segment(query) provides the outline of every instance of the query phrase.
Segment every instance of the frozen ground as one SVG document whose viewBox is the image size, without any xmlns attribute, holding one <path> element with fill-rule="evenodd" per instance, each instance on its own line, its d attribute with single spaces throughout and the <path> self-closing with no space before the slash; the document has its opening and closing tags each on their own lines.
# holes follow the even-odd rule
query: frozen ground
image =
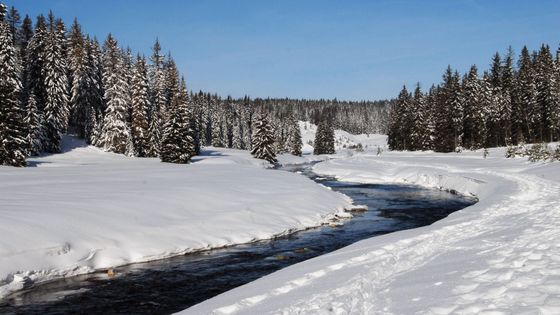
<svg viewBox="0 0 560 315">
<path fill-rule="evenodd" d="M 481 151 L 445 154 L 429 152 L 384 152 L 378 156 L 376 150 L 358 154 L 339 154 L 336 158 L 315 165 L 314 170 L 318 173 L 337 176 L 341 180 L 369 183 L 386 182 L 402 182 L 447 189 L 478 196 L 480 202 L 430 226 L 390 234 L 365 240 L 329 254 L 297 264 L 216 297 L 186 310 L 184 314 L 457 314 L 560 314 L 560 163 L 531 163 L 522 158 L 504 159 L 504 148 L 491 149 L 488 158 L 484 159 Z M 382 137 L 377 137 L 379 145 L 383 145 Z"/>
<path fill-rule="evenodd" d="M 30 168 L 0 167 L 0 298 L 12 292 L 49 279 L 89 272 L 130 263 L 157 259 L 192 251 L 268 238 L 294 230 L 318 225 L 331 218 L 351 203 L 347 197 L 329 190 L 300 175 L 266 169 L 261 161 L 254 159 L 245 151 L 209 148 L 190 165 L 177 165 L 161 163 L 158 159 L 142 159 L 107 153 L 71 138 L 65 138 L 66 153 L 30 159 Z"/>
</svg>

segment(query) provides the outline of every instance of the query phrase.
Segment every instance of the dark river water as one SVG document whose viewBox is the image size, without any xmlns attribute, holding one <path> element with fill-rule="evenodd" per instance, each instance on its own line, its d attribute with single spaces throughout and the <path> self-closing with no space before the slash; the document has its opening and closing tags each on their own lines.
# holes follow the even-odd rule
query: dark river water
<svg viewBox="0 0 560 315">
<path fill-rule="evenodd" d="M 355 214 L 354 218 L 345 221 L 339 227 L 322 226 L 275 239 L 196 253 L 148 263 L 130 265 L 116 269 L 116 276 L 109 278 L 105 273 L 89 274 L 60 280 L 37 286 L 27 291 L 19 292 L 0 302 L 0 314 L 168 314 L 182 310 L 219 294 L 288 266 L 335 250 L 363 239 L 396 231 L 428 225 L 474 203 L 475 199 L 433 189 L 424 189 L 416 186 L 398 185 L 361 184 L 342 182 L 329 178 L 321 178 L 310 172 L 308 166 L 284 168 L 289 171 L 297 171 L 324 185 L 351 197 L 355 204 L 368 205 L 369 211 Z"/>
</svg>

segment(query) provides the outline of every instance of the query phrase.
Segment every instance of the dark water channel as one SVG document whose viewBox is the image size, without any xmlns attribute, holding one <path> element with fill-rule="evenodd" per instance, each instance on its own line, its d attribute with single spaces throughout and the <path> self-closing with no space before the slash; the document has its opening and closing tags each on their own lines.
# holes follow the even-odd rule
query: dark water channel
<svg viewBox="0 0 560 315">
<path fill-rule="evenodd" d="M 91 274 L 60 280 L 38 286 L 27 291 L 18 292 L 0 303 L 0 314 L 167 314 L 176 312 L 288 266 L 335 250 L 363 239 L 396 231 L 428 225 L 445 217 L 452 212 L 473 204 L 477 200 L 434 189 L 424 189 L 416 186 L 396 185 L 362 184 L 339 182 L 331 178 L 321 178 L 312 173 L 308 166 L 285 168 L 289 171 L 297 171 L 324 185 L 351 197 L 355 204 L 368 205 L 369 211 L 358 213 L 338 227 L 322 226 L 275 239 L 221 249 L 206 251 L 148 263 L 130 265 L 116 269 L 116 276 L 109 278 L 105 273 Z"/>
</svg>

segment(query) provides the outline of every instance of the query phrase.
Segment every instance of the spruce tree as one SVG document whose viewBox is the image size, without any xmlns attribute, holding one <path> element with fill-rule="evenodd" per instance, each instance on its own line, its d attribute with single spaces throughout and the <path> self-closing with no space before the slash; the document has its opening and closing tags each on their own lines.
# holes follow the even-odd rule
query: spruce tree
<svg viewBox="0 0 560 315">
<path fill-rule="evenodd" d="M 154 157 L 159 155 L 160 146 L 161 146 L 162 131 L 166 104 L 165 89 L 164 62 L 164 57 L 161 53 L 161 47 L 158 39 L 157 38 L 152 50 L 152 54 L 150 58 L 151 62 L 149 70 L 150 91 L 151 93 L 150 99 L 151 107 L 149 111 L 150 126 L 149 130 L 150 142 L 151 147 L 148 153 L 148 156 Z"/>
<path fill-rule="evenodd" d="M 44 16 L 38 15 L 34 33 L 29 42 L 26 49 L 24 77 L 26 95 L 24 97 L 24 102 L 27 102 L 28 93 L 33 93 L 36 99 L 37 106 L 39 111 L 43 113 L 45 106 L 46 93 L 45 88 L 45 80 L 46 68 L 45 70 L 46 41 L 48 32 Z"/>
<path fill-rule="evenodd" d="M 302 156 L 302 148 L 303 146 L 301 132 L 298 121 L 291 114 L 289 121 L 288 133 L 287 148 L 289 153 L 296 156 Z"/>
<path fill-rule="evenodd" d="M 27 82 L 28 76 L 27 77 L 28 61 L 27 48 L 32 37 L 33 37 L 33 32 L 32 21 L 27 14 L 22 23 L 20 31 L 20 40 L 19 44 L 20 48 L 20 57 L 22 69 L 22 85 L 24 89 L 22 95 L 22 102 L 26 104 L 29 91 L 28 90 L 29 86 Z"/>
<path fill-rule="evenodd" d="M 188 163 L 195 152 L 194 143 L 192 136 L 191 122 L 192 114 L 191 110 L 188 105 L 188 95 L 186 90 L 186 86 L 183 79 L 181 86 L 181 90 L 173 96 L 166 122 L 165 121 L 160 155 L 162 162 L 177 163 L 183 164 Z"/>
<path fill-rule="evenodd" d="M 20 66 L 17 59 L 17 53 L 9 26 L 4 22 L 0 20 L 0 165 L 21 166 L 26 166 L 26 159 L 27 146 L 25 137 L 26 131 L 26 126 L 24 120 L 24 111 L 21 102 L 20 94 L 22 90 L 20 78 Z"/>
<path fill-rule="evenodd" d="M 334 129 L 332 125 L 330 117 L 323 117 L 319 123 L 317 127 L 314 143 L 314 155 L 327 154 L 335 154 L 334 139 Z"/>
<path fill-rule="evenodd" d="M 558 85 L 556 79 L 556 66 L 553 59 L 548 45 L 543 45 L 539 51 L 535 66 L 536 73 L 536 89 L 537 95 L 536 100 L 538 105 L 541 109 L 541 133 L 540 140 L 552 142 L 557 139 L 558 128 L 560 121 L 559 98 Z"/>
<path fill-rule="evenodd" d="M 20 42 L 20 38 L 21 34 L 19 32 L 19 26 L 21 22 L 21 17 L 17 9 L 13 6 L 9 9 L 6 19 L 6 20 L 9 26 L 11 35 L 12 35 L 13 45 L 17 47 L 18 46 Z"/>
<path fill-rule="evenodd" d="M 224 147 L 223 139 L 222 134 L 222 115 L 219 104 L 217 97 L 212 96 L 211 107 L 211 145 L 215 147 Z"/>
<path fill-rule="evenodd" d="M 86 64 L 87 60 L 85 44 L 85 40 L 82 34 L 80 25 L 75 18 L 70 30 L 69 35 L 69 56 L 68 60 L 70 91 L 70 124 L 69 129 L 83 138 L 85 137 L 85 127 L 87 118 L 87 113 L 89 109 L 88 96 L 89 85 L 88 85 Z"/>
<path fill-rule="evenodd" d="M 391 116 L 388 133 L 388 145 L 391 150 L 407 150 L 410 142 L 409 135 L 409 130 L 411 126 L 412 118 L 410 109 L 412 100 L 410 94 L 404 85 L 391 111 Z"/>
<path fill-rule="evenodd" d="M 425 102 L 425 97 L 420 88 L 420 83 L 417 83 L 413 96 L 411 110 L 412 123 L 410 127 L 410 150 L 422 150 L 426 149 L 427 143 L 426 134 L 427 136 L 427 112 Z"/>
<path fill-rule="evenodd" d="M 454 119 L 457 115 L 454 111 L 458 102 L 459 104 L 460 92 L 459 78 L 452 70 L 449 65 L 443 77 L 443 83 L 436 98 L 435 107 L 436 105 L 435 129 L 434 150 L 438 152 L 451 152 L 455 150 L 458 143 L 457 124 Z"/>
<path fill-rule="evenodd" d="M 88 144 L 94 144 L 92 137 L 95 124 L 100 120 L 105 109 L 105 103 L 103 97 L 104 96 L 101 69 L 101 64 L 99 60 L 100 53 L 97 43 L 86 37 L 84 43 L 85 50 L 84 55 L 82 79 L 79 81 L 81 86 L 78 93 L 80 101 L 77 111 L 79 110 L 84 112 L 74 115 L 78 130 L 78 134 L 83 136 Z"/>
<path fill-rule="evenodd" d="M 109 34 L 104 45 L 104 54 L 103 58 L 104 66 L 103 82 L 105 93 L 104 97 L 107 105 L 100 137 L 100 143 L 106 151 L 118 153 L 127 153 L 127 146 L 129 141 L 130 133 L 129 128 L 126 122 L 128 105 L 126 101 L 129 89 L 124 71 L 124 65 L 121 53 L 114 38 Z"/>
<path fill-rule="evenodd" d="M 242 150 L 240 149 L 244 149 L 242 136 L 243 134 L 242 125 L 239 116 L 238 116 L 234 118 L 233 127 L 232 148 Z"/>
<path fill-rule="evenodd" d="M 29 97 L 26 110 L 25 123 L 27 126 L 27 132 L 26 141 L 29 155 L 38 155 L 42 150 L 41 146 L 43 142 L 41 141 L 43 136 L 43 130 L 42 128 L 43 118 L 41 114 L 38 110 L 35 96 L 32 92 Z"/>
<path fill-rule="evenodd" d="M 45 39 L 44 60 L 43 70 L 44 72 L 44 114 L 45 120 L 44 124 L 45 142 L 42 146 L 45 152 L 54 153 L 61 152 L 61 139 L 62 133 L 66 131 L 68 120 L 68 90 L 67 71 L 64 53 L 64 37 L 60 28 L 60 23 L 55 20 L 54 16 L 51 11 L 49 18 L 48 32 Z"/>
<path fill-rule="evenodd" d="M 131 91 L 132 89 L 132 117 L 131 134 L 136 157 L 137 156 L 142 157 L 147 156 L 150 150 L 149 135 L 148 110 L 150 107 L 148 86 L 147 67 L 144 59 L 138 55 L 136 59 L 136 62 L 133 73 Z"/>
<path fill-rule="evenodd" d="M 529 51 L 526 46 L 522 49 L 518 64 L 517 84 L 514 90 L 513 109 L 513 127 L 516 134 L 516 139 L 523 141 L 536 142 L 536 133 L 535 131 L 540 123 L 540 111 L 536 99 L 536 89 L 533 65 Z"/>
<path fill-rule="evenodd" d="M 483 147 L 484 143 L 484 137 L 481 133 L 484 129 L 484 114 L 482 106 L 480 80 L 478 77 L 478 71 L 476 65 L 472 65 L 469 72 L 464 81 L 463 87 L 464 99 L 464 146 L 469 149 L 478 149 Z"/>
<path fill-rule="evenodd" d="M 274 132 L 268 118 L 265 114 L 261 114 L 259 118 L 257 118 L 254 129 L 254 133 L 252 139 L 252 145 L 251 154 L 256 158 L 265 160 L 271 163 L 277 162 L 274 147 Z"/>
</svg>

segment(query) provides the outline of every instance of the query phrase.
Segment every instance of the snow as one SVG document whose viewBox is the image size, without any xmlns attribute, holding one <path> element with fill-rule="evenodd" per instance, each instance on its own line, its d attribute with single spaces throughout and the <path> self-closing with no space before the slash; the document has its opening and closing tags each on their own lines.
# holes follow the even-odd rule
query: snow
<svg viewBox="0 0 560 315">
<path fill-rule="evenodd" d="M 187 165 L 161 163 L 158 159 L 142 159 L 104 152 L 67 136 L 64 140 L 64 153 L 30 159 L 30 168 L 0 167 L 0 297 L 33 284 L 56 278 L 85 273 L 131 263 L 159 259 L 194 251 L 254 241 L 325 223 L 352 204 L 349 198 L 317 184 L 303 176 L 283 171 L 271 170 L 266 162 L 252 158 L 247 151 L 213 148 L 206 148 L 201 157 L 196 157 L 194 163 Z"/>
<path fill-rule="evenodd" d="M 444 154 L 429 152 L 384 152 L 379 155 L 371 148 L 362 154 L 340 155 L 315 165 L 313 170 L 319 174 L 335 176 L 342 180 L 369 183 L 391 182 L 415 184 L 452 190 L 465 194 L 477 195 L 479 202 L 429 226 L 393 233 L 364 240 L 339 250 L 289 267 L 189 308 L 182 314 L 560 314 L 560 163 L 530 163 L 525 158 L 504 159 L 505 148 L 490 149 L 488 158 L 484 159 L 481 151 Z"/>
<path fill-rule="evenodd" d="M 361 144 L 365 150 L 372 149 L 377 149 L 378 146 L 382 147 L 386 147 L 386 136 L 377 134 L 367 134 L 353 135 L 343 130 L 337 129 L 335 132 L 335 149 L 339 152 L 346 152 L 347 147 Z M 299 121 L 302 137 L 303 146 L 302 151 L 305 154 L 311 154 L 313 151 L 313 144 L 317 127 L 316 125 L 305 121 Z"/>
</svg>

